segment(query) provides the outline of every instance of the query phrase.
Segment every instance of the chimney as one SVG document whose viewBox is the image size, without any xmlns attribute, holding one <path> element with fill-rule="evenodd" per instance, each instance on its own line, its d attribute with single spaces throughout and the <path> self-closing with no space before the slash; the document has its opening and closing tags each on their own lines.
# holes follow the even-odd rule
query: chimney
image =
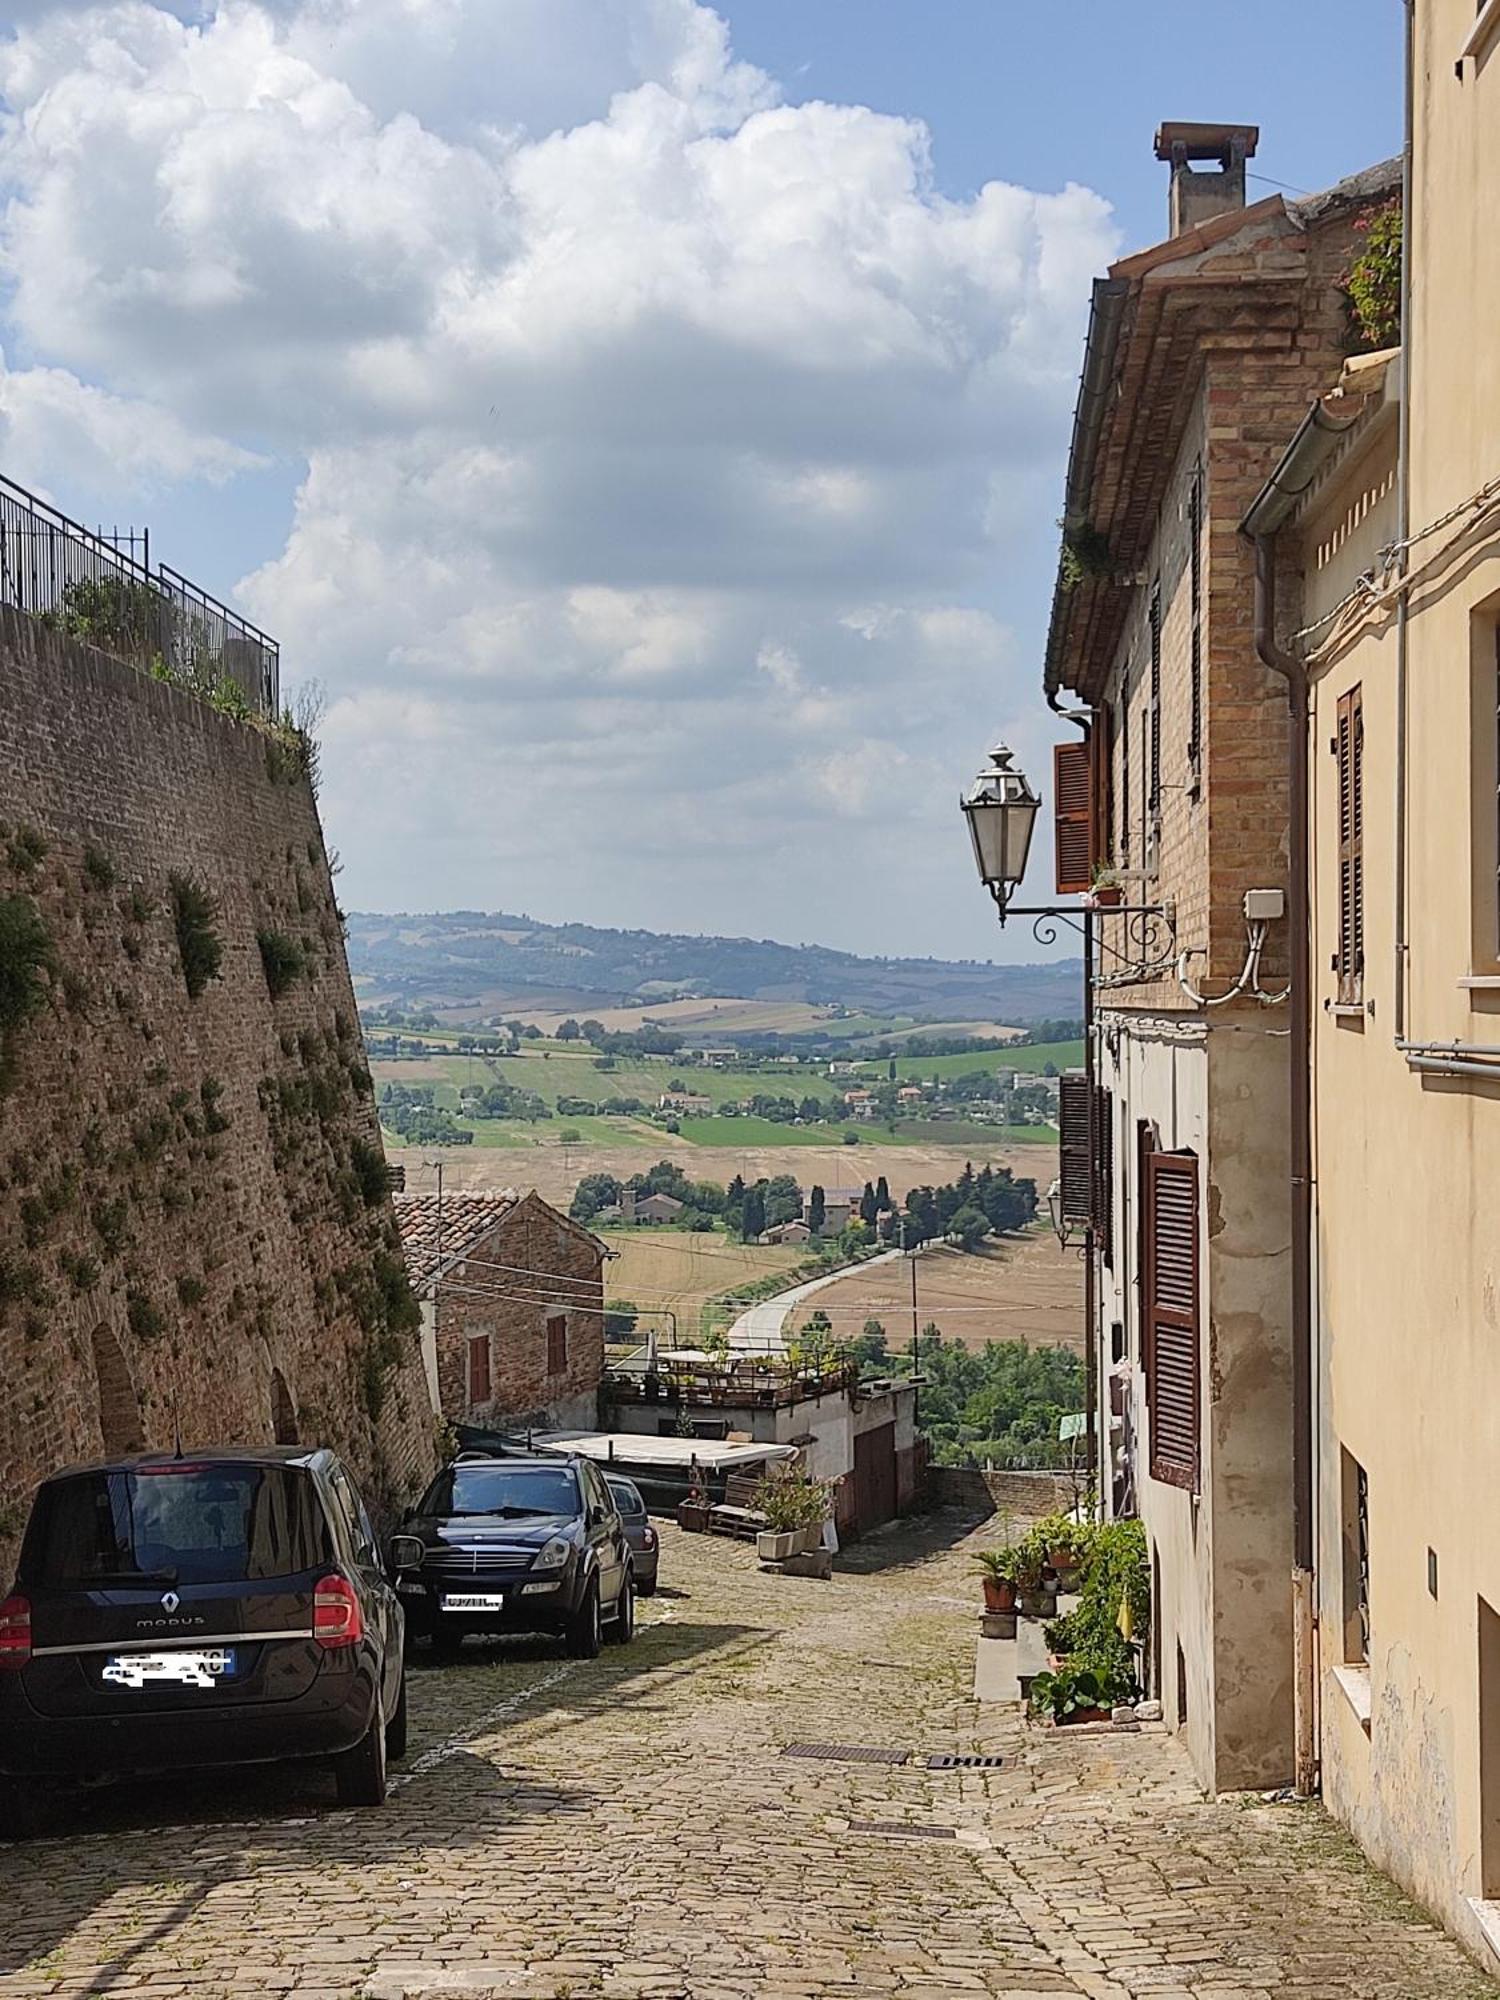
<svg viewBox="0 0 1500 2000">
<path fill-rule="evenodd" d="M 1155 137 L 1155 156 L 1171 166 L 1169 212 L 1171 236 L 1176 237 L 1223 213 L 1246 207 L 1246 160 L 1255 155 L 1259 134 L 1258 126 L 1207 124 L 1177 121 L 1162 124 Z M 1217 170 L 1199 170 L 1196 163 L 1213 161 Z"/>
</svg>

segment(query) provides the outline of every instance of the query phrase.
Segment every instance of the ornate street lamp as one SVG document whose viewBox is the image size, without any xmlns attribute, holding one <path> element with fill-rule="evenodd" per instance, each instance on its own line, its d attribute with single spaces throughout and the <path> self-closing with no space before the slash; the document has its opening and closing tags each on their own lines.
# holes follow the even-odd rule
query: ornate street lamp
<svg viewBox="0 0 1500 2000">
<path fill-rule="evenodd" d="M 990 762 L 959 801 L 968 823 L 978 871 L 1004 922 L 1009 902 L 1024 877 L 1039 801 L 1024 774 L 1013 767 L 1012 752 L 1004 743 L 997 743 L 990 753 Z"/>
</svg>

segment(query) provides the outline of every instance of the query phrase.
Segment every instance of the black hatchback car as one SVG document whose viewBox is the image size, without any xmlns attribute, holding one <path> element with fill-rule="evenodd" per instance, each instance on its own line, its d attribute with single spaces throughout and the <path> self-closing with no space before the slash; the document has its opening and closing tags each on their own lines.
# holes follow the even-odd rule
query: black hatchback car
<svg viewBox="0 0 1500 2000">
<path fill-rule="evenodd" d="M 631 1551 L 608 1483 L 592 1463 L 581 1458 L 463 1454 L 442 1470 L 391 1544 L 410 1631 L 429 1637 L 440 1652 L 454 1654 L 467 1633 L 535 1632 L 558 1635 L 575 1657 L 594 1658 L 604 1635 L 624 1644 L 635 1635 L 635 1583 Z"/>
<path fill-rule="evenodd" d="M 58 1473 L 37 1489 L 12 1592 L 0 1605 L 0 1796 L 17 1831 L 42 1786 L 68 1787 L 106 1777 L 307 1757 L 331 1757 L 343 1802 L 375 1806 L 385 1797 L 387 1758 L 405 1754 L 406 1718 L 402 1609 L 384 1570 L 368 1516 L 345 1469 L 327 1450 L 291 1447 L 193 1452 L 185 1456 L 144 1457 Z"/>
</svg>

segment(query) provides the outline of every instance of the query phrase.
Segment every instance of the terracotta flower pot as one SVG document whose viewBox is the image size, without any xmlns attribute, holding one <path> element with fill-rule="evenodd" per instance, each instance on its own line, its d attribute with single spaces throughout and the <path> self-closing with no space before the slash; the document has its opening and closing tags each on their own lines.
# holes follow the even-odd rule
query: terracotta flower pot
<svg viewBox="0 0 1500 2000">
<path fill-rule="evenodd" d="M 1091 890 L 1089 899 L 1095 908 L 1117 908 L 1123 903 L 1123 886 L 1119 884 L 1099 885 Z"/>
<path fill-rule="evenodd" d="M 1016 1587 L 1011 1579 L 999 1579 L 986 1574 L 983 1578 L 983 1592 L 986 1611 L 993 1613 L 1004 1613 L 1014 1611 L 1016 1604 Z"/>
<path fill-rule="evenodd" d="M 1086 1723 L 1108 1722 L 1111 1718 L 1111 1711 L 1107 1708 L 1099 1706 L 1074 1709 L 1072 1713 L 1055 1718 L 1058 1726 L 1063 1727 Z"/>
</svg>

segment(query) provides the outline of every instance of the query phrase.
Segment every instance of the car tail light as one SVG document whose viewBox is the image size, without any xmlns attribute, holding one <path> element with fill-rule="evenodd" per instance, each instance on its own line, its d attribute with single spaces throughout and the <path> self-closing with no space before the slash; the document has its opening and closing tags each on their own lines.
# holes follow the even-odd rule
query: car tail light
<svg viewBox="0 0 1500 2000">
<path fill-rule="evenodd" d="M 30 1603 L 24 1596 L 15 1595 L 0 1603 L 0 1670 L 17 1670 L 26 1666 L 32 1658 L 32 1628 Z"/>
<path fill-rule="evenodd" d="M 657 1541 L 656 1531 L 648 1525 L 643 1532 L 643 1547 L 648 1550 L 655 1548 Z"/>
<path fill-rule="evenodd" d="M 334 1573 L 323 1577 L 315 1587 L 314 1600 L 313 1633 L 315 1640 L 326 1649 L 334 1649 L 357 1644 L 364 1636 L 363 1621 L 358 1598 L 353 1585 L 342 1574 Z"/>
</svg>

